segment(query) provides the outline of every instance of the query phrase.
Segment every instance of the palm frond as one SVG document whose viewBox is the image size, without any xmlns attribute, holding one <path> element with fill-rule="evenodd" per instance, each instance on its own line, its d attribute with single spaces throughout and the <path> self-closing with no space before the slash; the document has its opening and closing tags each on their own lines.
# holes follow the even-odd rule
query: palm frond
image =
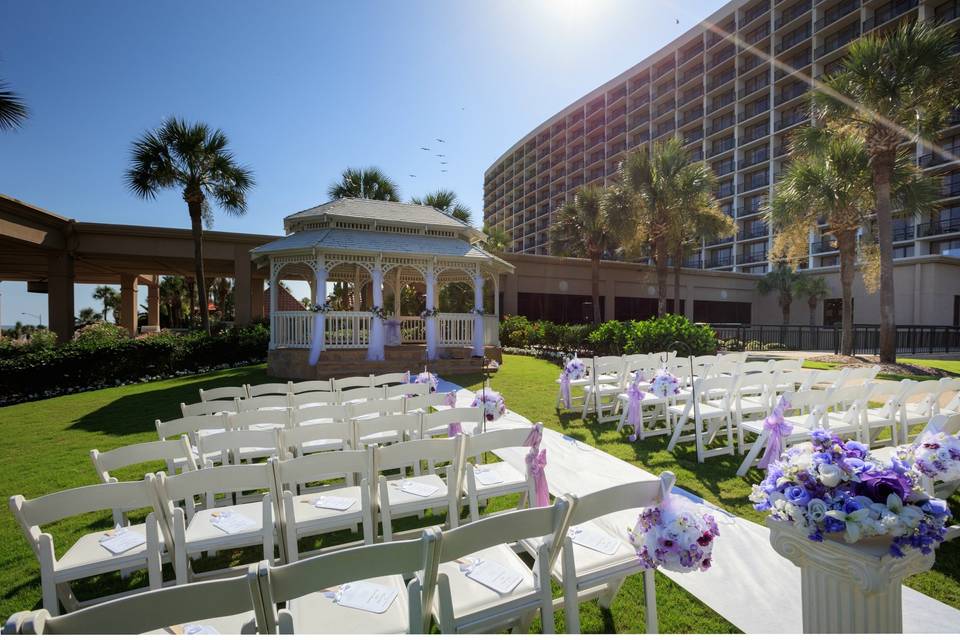
<svg viewBox="0 0 960 640">
<path fill-rule="evenodd" d="M 7 85 L 4 81 L 0 80 L 0 130 L 11 130 L 19 127 L 28 116 L 29 113 L 25 103 L 19 95 L 9 89 Z"/>
</svg>

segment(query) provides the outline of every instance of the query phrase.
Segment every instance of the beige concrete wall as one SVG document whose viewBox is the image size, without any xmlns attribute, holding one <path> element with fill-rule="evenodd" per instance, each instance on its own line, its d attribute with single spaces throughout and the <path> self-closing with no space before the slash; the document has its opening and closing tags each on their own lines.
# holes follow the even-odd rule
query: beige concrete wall
<svg viewBox="0 0 960 640">
<path fill-rule="evenodd" d="M 938 256 L 925 256 L 897 261 L 895 265 L 896 322 L 902 324 L 952 325 L 953 321 L 953 298 L 960 293 L 960 259 Z M 590 296 L 591 292 L 591 270 L 589 260 L 513 254 L 503 254 L 503 258 L 515 266 L 516 274 L 502 277 L 501 288 L 504 293 L 504 313 L 517 313 L 517 293 L 546 293 Z M 775 295 L 762 296 L 755 290 L 759 275 L 685 269 L 681 273 L 681 297 L 685 300 L 751 302 L 752 324 L 781 324 L 781 313 Z M 651 266 L 609 261 L 602 261 L 600 276 L 600 294 L 606 297 L 606 317 L 613 317 L 614 297 L 656 298 L 655 270 Z M 858 272 L 854 285 L 855 323 L 874 324 L 879 323 L 879 295 L 868 294 Z M 825 268 L 811 271 L 814 275 L 824 276 L 832 292 L 830 297 L 841 298 L 838 268 Z M 806 300 L 796 299 L 791 307 L 791 324 L 807 324 L 810 318 Z M 817 305 L 816 319 L 819 324 L 823 318 L 823 301 Z M 668 297 L 673 297 L 673 273 L 668 278 Z M 687 315 L 692 315 L 692 304 L 686 302 Z"/>
</svg>

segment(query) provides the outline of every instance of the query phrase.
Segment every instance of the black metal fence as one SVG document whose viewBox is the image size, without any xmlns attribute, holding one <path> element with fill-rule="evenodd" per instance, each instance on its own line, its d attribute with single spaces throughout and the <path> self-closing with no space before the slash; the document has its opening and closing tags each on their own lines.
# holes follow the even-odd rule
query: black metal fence
<svg viewBox="0 0 960 640">
<path fill-rule="evenodd" d="M 836 326 L 768 325 L 712 324 L 723 349 L 734 351 L 774 351 L 778 350 L 840 352 L 841 340 L 841 328 Z M 960 352 L 960 326 L 937 326 L 905 325 L 897 327 L 897 353 L 905 354 L 918 353 L 941 353 Z M 853 332 L 853 354 L 877 354 L 879 349 L 879 325 L 854 325 Z"/>
</svg>

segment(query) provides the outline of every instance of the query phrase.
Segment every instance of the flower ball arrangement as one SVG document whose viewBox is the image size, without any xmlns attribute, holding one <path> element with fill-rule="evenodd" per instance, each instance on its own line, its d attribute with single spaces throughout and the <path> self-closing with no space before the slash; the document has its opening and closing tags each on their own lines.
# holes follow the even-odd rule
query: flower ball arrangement
<svg viewBox="0 0 960 640">
<path fill-rule="evenodd" d="M 629 531 L 629 539 L 635 548 L 641 564 L 645 569 L 662 568 L 683 573 L 709 570 L 712 562 L 713 541 L 719 534 L 717 522 L 711 515 L 699 512 L 688 500 L 672 495 L 658 507 L 643 509 L 634 528 Z"/>
<path fill-rule="evenodd" d="M 574 357 L 567 361 L 564 366 L 563 371 L 569 381 L 583 379 L 586 375 L 586 365 L 575 354 Z"/>
<path fill-rule="evenodd" d="M 769 511 L 774 519 L 791 523 L 814 541 L 822 541 L 825 535 L 833 534 L 852 544 L 866 538 L 890 536 L 889 553 L 902 558 L 904 548 L 914 548 L 928 555 L 944 538 L 945 524 L 950 515 L 946 502 L 925 494 L 916 462 L 912 466 L 895 456 L 887 463 L 871 456 L 867 446 L 855 441 L 845 441 L 828 431 L 817 430 L 811 434 L 811 441 L 790 447 L 770 465 L 762 483 L 753 487 L 750 498 L 758 511 Z"/>
<path fill-rule="evenodd" d="M 492 390 L 484 389 L 477 392 L 471 406 L 474 407 L 482 407 L 485 419 L 492 422 L 501 417 L 505 414 L 507 409 L 502 395 Z"/>
<path fill-rule="evenodd" d="M 960 479 L 960 437 L 942 432 L 924 432 L 914 444 L 899 449 L 897 456 L 915 472 L 932 481 L 943 482 L 954 482 Z"/>
<path fill-rule="evenodd" d="M 429 389 L 431 393 L 436 392 L 438 385 L 438 379 L 436 375 L 427 371 L 423 371 L 416 376 L 415 381 L 417 383 L 425 383 L 429 385 Z"/>
<path fill-rule="evenodd" d="M 650 384 L 650 391 L 660 398 L 665 398 L 678 395 L 680 392 L 680 380 L 665 368 L 657 371 Z"/>
</svg>

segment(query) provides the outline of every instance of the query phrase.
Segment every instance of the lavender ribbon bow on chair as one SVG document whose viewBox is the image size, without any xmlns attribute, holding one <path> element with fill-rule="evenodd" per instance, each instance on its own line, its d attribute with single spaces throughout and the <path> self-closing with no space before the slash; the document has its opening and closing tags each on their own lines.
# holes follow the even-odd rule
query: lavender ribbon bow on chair
<svg viewBox="0 0 960 640">
<path fill-rule="evenodd" d="M 542 439 L 543 425 L 540 421 L 532 425 L 531 429 L 523 443 L 523 445 L 534 449 L 539 449 Z"/>
<path fill-rule="evenodd" d="M 564 408 L 568 410 L 572 408 L 570 380 L 569 375 L 565 371 L 560 374 L 560 384 L 561 396 Z"/>
<path fill-rule="evenodd" d="M 541 450 L 532 446 L 530 451 L 526 456 L 526 464 L 528 472 L 534 481 L 535 497 L 535 506 L 540 507 L 550 506 L 549 494 L 545 472 L 545 467 L 547 463 L 546 456 L 546 449 Z"/>
<path fill-rule="evenodd" d="M 644 392 L 640 390 L 639 385 L 639 379 L 630 384 L 627 391 L 628 397 L 627 420 L 634 428 L 634 433 L 627 439 L 632 442 L 637 440 L 640 434 L 640 430 L 642 425 L 641 410 L 641 402 L 645 396 Z"/>
<path fill-rule="evenodd" d="M 770 464 L 778 459 L 782 451 L 785 440 L 793 431 L 793 425 L 784 418 L 784 412 L 790 408 L 789 404 L 782 396 L 773 411 L 763 422 L 763 428 L 768 437 L 764 453 L 758 464 L 759 468 L 766 469 Z"/>
<path fill-rule="evenodd" d="M 462 426 L 460 422 L 452 422 L 448 424 L 448 437 L 453 437 L 462 434 Z M 456 393 L 452 391 L 446 394 L 444 402 L 449 408 L 455 408 L 456 404 Z"/>
</svg>

